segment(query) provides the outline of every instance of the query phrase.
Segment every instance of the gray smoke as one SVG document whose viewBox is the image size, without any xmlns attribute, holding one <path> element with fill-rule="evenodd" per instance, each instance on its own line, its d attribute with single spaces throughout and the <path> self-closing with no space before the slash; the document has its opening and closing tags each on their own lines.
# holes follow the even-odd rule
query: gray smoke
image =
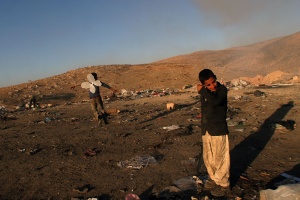
<svg viewBox="0 0 300 200">
<path fill-rule="evenodd" d="M 214 28 L 223 32 L 225 39 L 227 39 L 238 45 L 243 45 L 257 42 L 291 34 L 300 31 L 300 20 L 298 20 L 298 8 L 300 8 L 300 0 L 193 0 L 195 4 L 199 9 L 199 11 L 204 23 Z"/>
</svg>

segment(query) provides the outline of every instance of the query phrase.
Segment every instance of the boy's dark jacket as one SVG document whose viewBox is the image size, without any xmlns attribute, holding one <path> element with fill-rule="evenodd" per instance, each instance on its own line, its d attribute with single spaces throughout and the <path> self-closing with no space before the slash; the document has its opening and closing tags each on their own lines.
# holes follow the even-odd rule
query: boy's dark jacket
<svg viewBox="0 0 300 200">
<path fill-rule="evenodd" d="M 201 112 L 202 116 L 201 125 L 201 132 L 203 136 L 207 130 L 210 135 L 215 136 L 225 135 L 229 133 L 227 124 L 226 120 L 227 116 L 227 95 L 228 91 L 226 87 L 218 82 L 217 83 L 217 89 L 214 93 L 210 91 L 204 87 L 203 86 L 199 92 L 200 96 L 201 94 L 200 100 L 201 98 Z"/>
<path fill-rule="evenodd" d="M 93 92 L 89 91 L 89 96 L 91 99 L 94 98 L 99 98 L 101 96 L 100 93 L 100 87 L 98 86 L 93 85 L 95 88 L 95 93 L 91 93 Z M 107 84 L 103 82 L 100 81 L 102 87 L 107 87 L 105 88 L 111 89 L 111 87 Z"/>
</svg>

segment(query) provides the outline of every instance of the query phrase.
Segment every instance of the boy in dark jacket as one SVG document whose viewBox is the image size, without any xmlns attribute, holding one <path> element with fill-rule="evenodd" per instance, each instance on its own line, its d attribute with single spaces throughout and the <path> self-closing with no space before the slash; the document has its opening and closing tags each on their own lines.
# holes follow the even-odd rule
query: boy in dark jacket
<svg viewBox="0 0 300 200">
<path fill-rule="evenodd" d="M 229 133 L 226 120 L 227 110 L 227 94 L 228 92 L 226 87 L 218 82 L 215 74 L 210 69 L 203 69 L 199 74 L 199 79 L 201 83 L 198 85 L 197 89 L 201 99 L 201 129 L 203 144 L 203 158 L 209 177 L 205 184 L 205 188 L 211 191 L 211 194 L 215 196 L 224 196 L 229 189 L 230 164 L 229 145 L 228 135 Z"/>
</svg>

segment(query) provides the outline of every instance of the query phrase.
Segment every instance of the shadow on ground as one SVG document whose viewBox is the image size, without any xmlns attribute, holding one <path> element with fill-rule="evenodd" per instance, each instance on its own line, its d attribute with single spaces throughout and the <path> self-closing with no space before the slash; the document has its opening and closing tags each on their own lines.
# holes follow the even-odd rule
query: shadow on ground
<svg viewBox="0 0 300 200">
<path fill-rule="evenodd" d="M 272 137 L 275 131 L 275 129 L 271 127 L 271 124 L 275 122 L 282 121 L 285 116 L 294 106 L 294 102 L 292 100 L 286 104 L 284 104 L 274 112 L 271 116 L 267 118 L 259 129 L 259 130 L 250 135 L 232 149 L 230 153 L 231 157 L 231 187 L 234 187 L 238 181 L 240 176 L 247 170 L 248 166 L 252 163 L 265 147 L 269 141 Z"/>
</svg>

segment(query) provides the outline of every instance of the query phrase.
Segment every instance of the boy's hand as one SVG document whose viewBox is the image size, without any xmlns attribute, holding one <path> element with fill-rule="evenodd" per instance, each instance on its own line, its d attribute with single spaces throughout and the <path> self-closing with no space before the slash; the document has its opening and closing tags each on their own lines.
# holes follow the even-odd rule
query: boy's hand
<svg viewBox="0 0 300 200">
<path fill-rule="evenodd" d="M 111 89 L 113 93 L 114 94 L 118 92 L 119 91 L 115 89 Z"/>
<path fill-rule="evenodd" d="M 197 92 L 199 93 L 203 86 L 202 84 L 197 84 Z"/>
<path fill-rule="evenodd" d="M 71 89 L 72 90 L 77 86 L 72 86 Z"/>
</svg>

